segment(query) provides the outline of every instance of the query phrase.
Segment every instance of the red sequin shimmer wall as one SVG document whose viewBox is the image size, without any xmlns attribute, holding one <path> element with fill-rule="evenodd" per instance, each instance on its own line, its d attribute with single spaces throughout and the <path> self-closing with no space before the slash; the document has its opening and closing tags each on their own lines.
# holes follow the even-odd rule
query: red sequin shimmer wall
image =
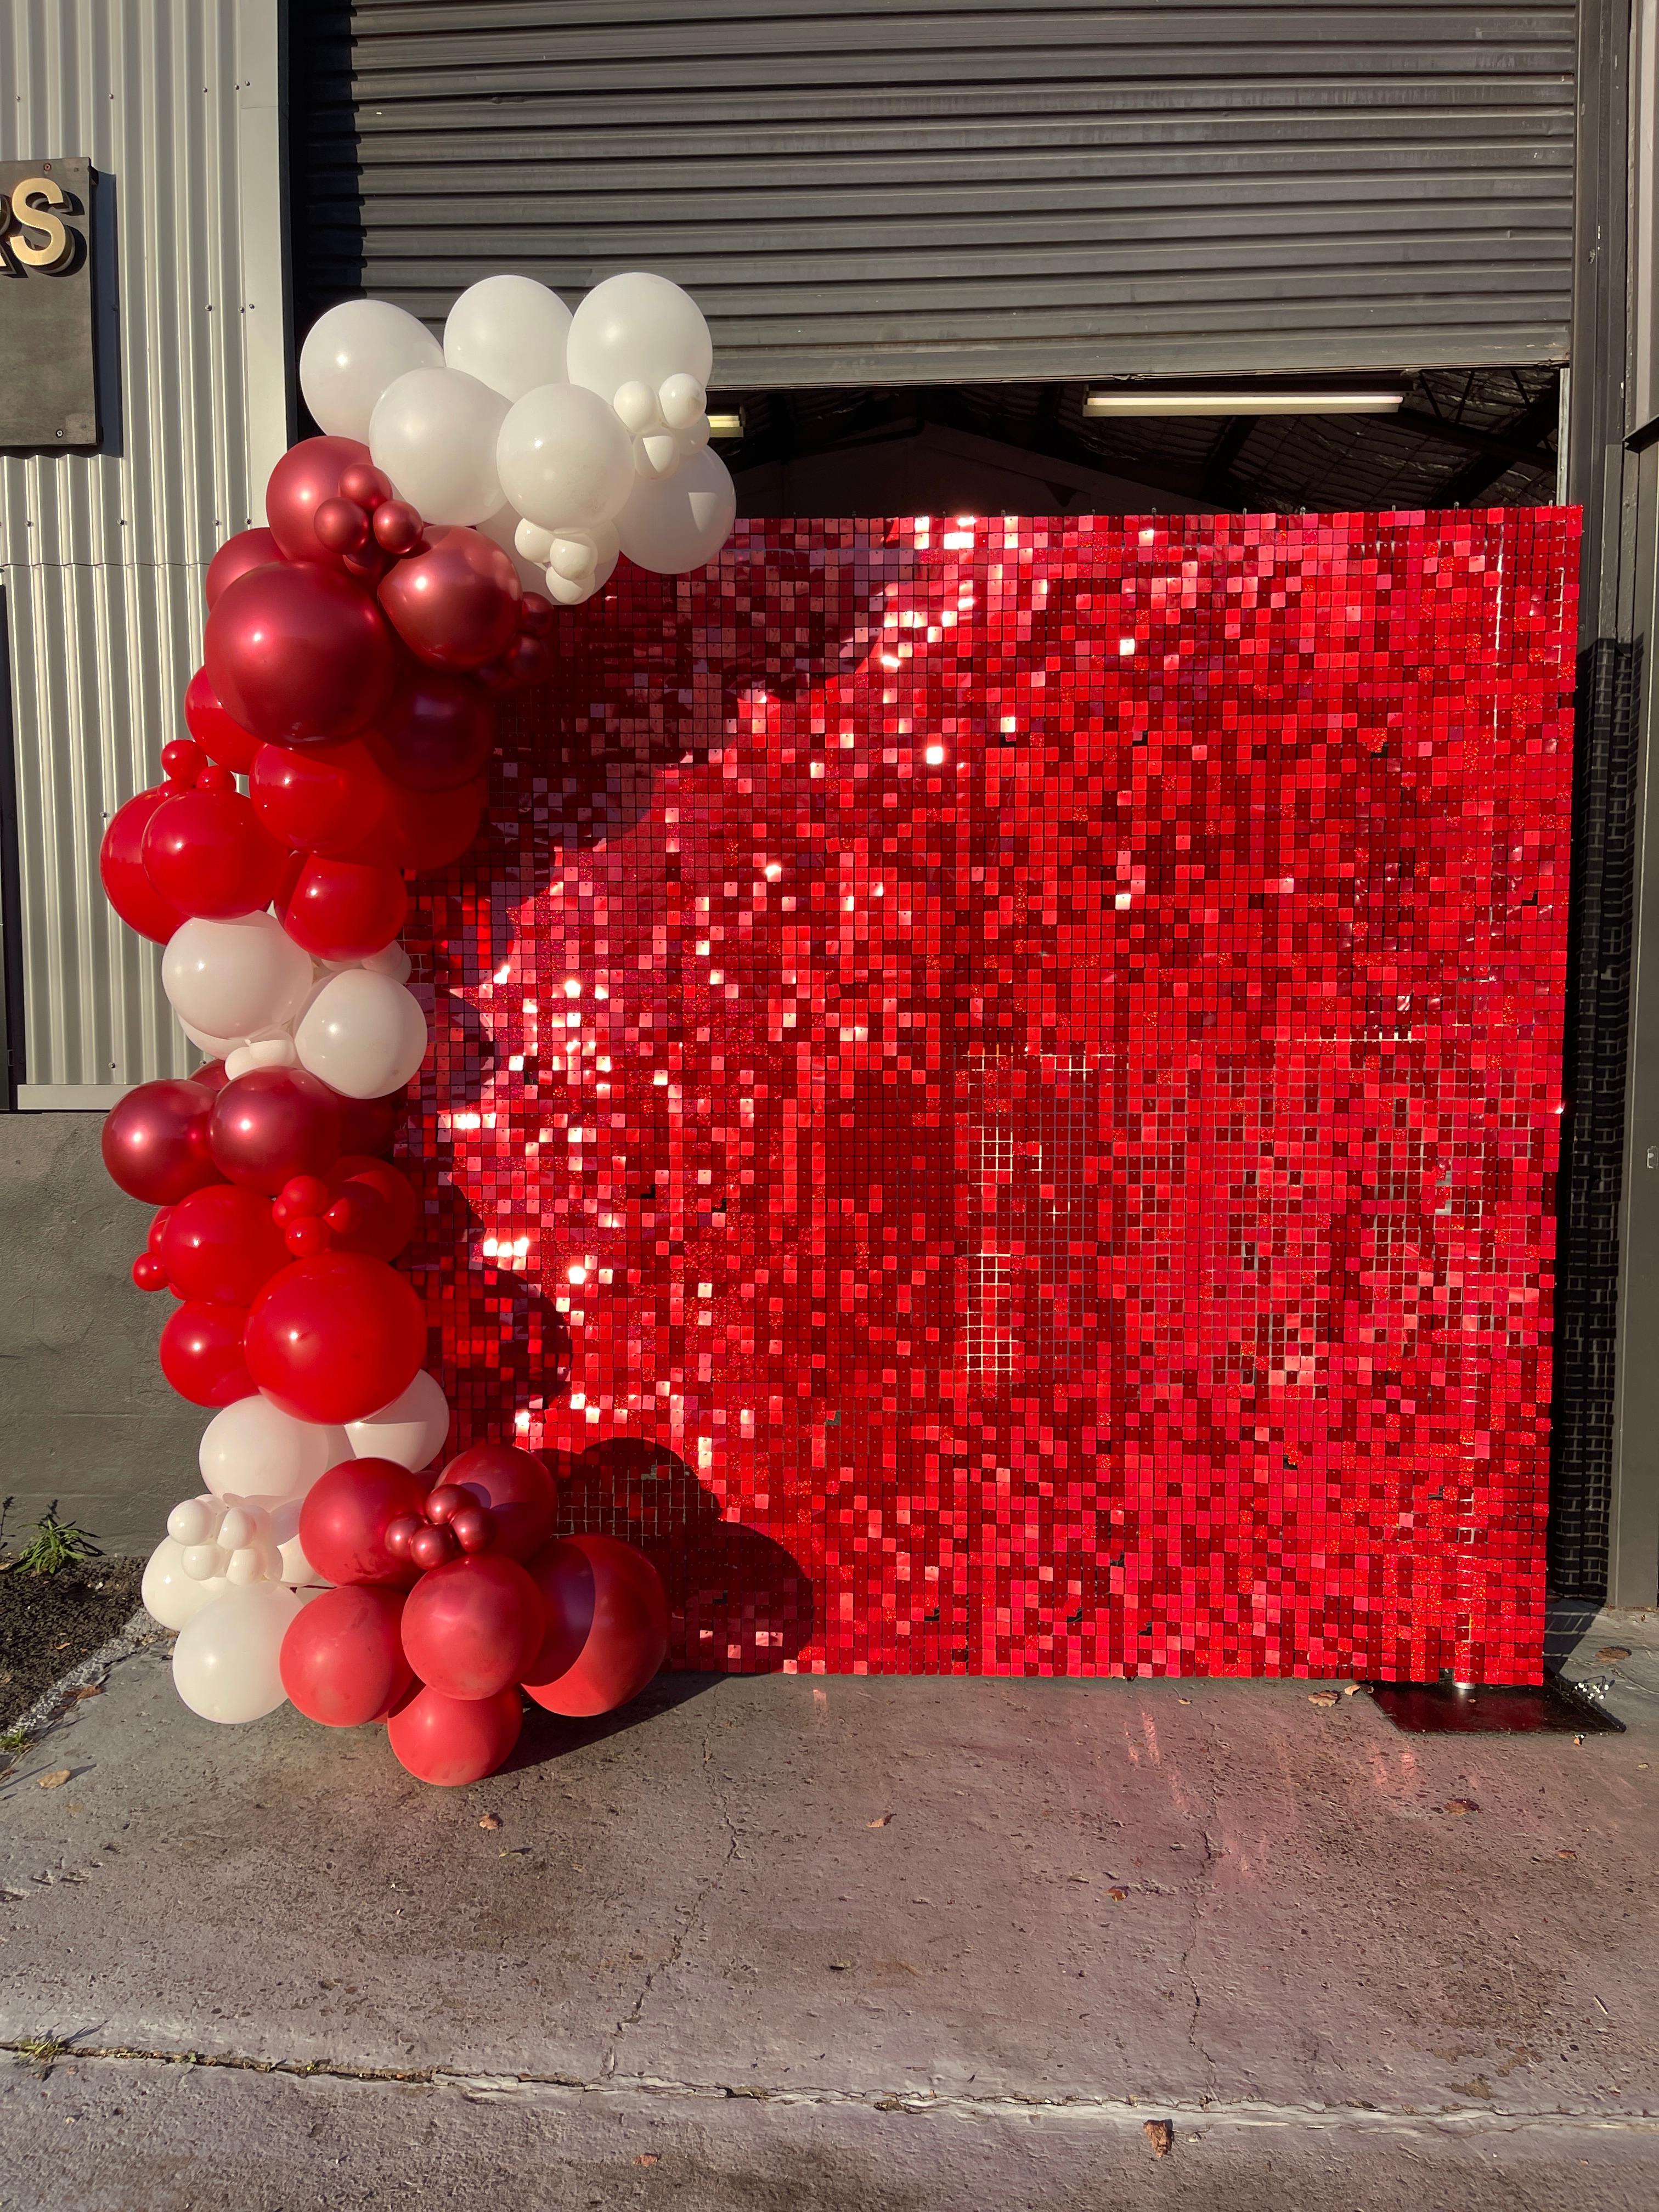
<svg viewBox="0 0 1659 2212">
<path fill-rule="evenodd" d="M 1553 1231 L 1565 941 L 1576 514 L 1540 509 L 1469 514 L 744 524 L 718 564 L 687 580 L 640 575 L 565 624 L 561 679 L 506 726 L 489 842 L 424 899 L 438 1041 L 410 1149 L 428 1164 L 426 1283 L 464 1438 L 508 1431 L 564 1458 L 566 1522 L 643 1540 L 668 1573 L 678 1665 L 843 1672 L 1326 1674 L 1536 1680 L 1541 1639 Z"/>
</svg>

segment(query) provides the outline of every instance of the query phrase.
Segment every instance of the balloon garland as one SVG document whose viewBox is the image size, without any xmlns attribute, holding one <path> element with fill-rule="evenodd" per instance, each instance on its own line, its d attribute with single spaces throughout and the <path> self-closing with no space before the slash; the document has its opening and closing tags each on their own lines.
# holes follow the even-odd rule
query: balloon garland
<svg viewBox="0 0 1659 2212">
<path fill-rule="evenodd" d="M 541 1460 L 510 1444 L 479 1443 L 428 1474 L 449 1436 L 450 1406 L 425 1363 L 425 1310 L 395 1262 L 416 1227 L 416 1195 L 388 1154 L 429 1033 L 401 945 L 409 877 L 450 865 L 471 845 L 484 807 L 496 698 L 551 674 L 556 606 L 580 606 L 606 583 L 621 556 L 663 574 L 703 565 L 726 539 L 736 509 L 731 477 L 708 445 L 709 332 L 693 301 L 666 279 L 636 271 L 607 279 L 572 311 L 529 278 L 492 276 L 459 296 L 440 342 L 394 305 L 354 300 L 322 315 L 301 349 L 301 387 L 322 433 L 291 448 L 270 473 L 264 526 L 232 537 L 209 566 L 204 659 L 183 700 L 187 735 L 161 748 L 162 781 L 125 804 L 108 823 L 100 859 L 106 895 L 125 923 L 163 946 L 162 986 L 186 1036 L 209 1059 L 191 1078 L 141 1084 L 108 1114 L 102 1155 L 116 1184 L 155 1210 L 133 1280 L 179 1301 L 161 1333 L 160 1363 L 172 1388 L 213 1413 L 199 1447 L 204 1492 L 179 1504 L 143 1575 L 143 1603 L 176 1636 L 173 1677 L 184 1703 L 210 1721 L 244 1723 L 290 1702 L 325 1726 L 384 1723 L 394 1755 L 420 1779 L 454 1786 L 493 1772 L 514 1747 L 525 1693 L 556 1713 L 599 1714 L 637 1694 L 666 1656 L 667 1612 L 660 1580 L 641 1553 L 605 1536 L 555 1537 L 556 1486 Z"/>
</svg>

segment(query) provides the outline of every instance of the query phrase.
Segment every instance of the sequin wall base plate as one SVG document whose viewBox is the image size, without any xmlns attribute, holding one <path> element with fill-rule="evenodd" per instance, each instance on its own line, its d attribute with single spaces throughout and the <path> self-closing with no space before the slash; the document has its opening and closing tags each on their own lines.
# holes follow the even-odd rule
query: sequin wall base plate
<svg viewBox="0 0 1659 2212">
<path fill-rule="evenodd" d="M 1529 510 L 1442 514 L 743 523 L 720 562 L 690 579 L 621 574 L 607 599 L 561 621 L 559 678 L 507 717 L 486 839 L 423 899 L 410 937 L 434 996 L 436 1038 L 409 1146 L 428 1189 L 416 1278 L 427 1290 L 463 1439 L 513 1433 L 558 1464 L 567 1526 L 629 1534 L 660 1562 L 674 1611 L 672 1663 L 711 1668 L 1041 1674 L 1306 1674 L 1505 1682 L 1540 1676 L 1553 1223 L 1566 926 L 1575 514 Z"/>
</svg>

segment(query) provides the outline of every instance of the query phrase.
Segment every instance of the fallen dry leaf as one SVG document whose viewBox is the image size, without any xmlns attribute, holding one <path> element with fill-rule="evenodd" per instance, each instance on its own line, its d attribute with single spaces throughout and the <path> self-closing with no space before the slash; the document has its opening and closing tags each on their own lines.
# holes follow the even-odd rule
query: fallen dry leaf
<svg viewBox="0 0 1659 2212">
<path fill-rule="evenodd" d="M 1613 1644 L 1610 1644 L 1599 1649 L 1596 1654 L 1597 1660 L 1603 1662 L 1618 1662 L 1632 1656 L 1630 1648 Z"/>
<path fill-rule="evenodd" d="M 50 1790 L 60 1787 L 71 1779 L 71 1770 L 66 1768 L 55 1771 L 39 1778 L 37 1786 L 44 1790 Z"/>
<path fill-rule="evenodd" d="M 883 1828 L 890 1824 L 895 1816 L 890 1811 L 878 1816 L 866 1823 L 867 1827 L 873 1829 Z"/>
<path fill-rule="evenodd" d="M 1559 1848 L 1555 1854 L 1558 1858 L 1566 1860 L 1576 1860 L 1577 1854 L 1575 1850 L 1569 1848 Z"/>
<path fill-rule="evenodd" d="M 651 2167 L 660 2162 L 660 2154 L 649 2153 L 642 2153 L 635 2155 L 633 2162 L 636 2166 Z"/>
<path fill-rule="evenodd" d="M 83 1700 L 98 1697 L 103 1693 L 101 1685 L 86 1685 L 76 1688 L 70 1694 L 75 1700 Z"/>
<path fill-rule="evenodd" d="M 1109 1899 L 1115 1901 L 1126 1901 L 1130 1893 L 1129 1890 L 1123 1887 L 1113 1887 L 1109 1889 L 1107 1893 Z"/>
<path fill-rule="evenodd" d="M 1479 1812 L 1480 1808 L 1476 1802 L 1469 1798 L 1459 1797 L 1447 1800 L 1443 1810 L 1456 1817 L 1464 1817 Z"/>
<path fill-rule="evenodd" d="M 486 1813 L 478 1820 L 478 1826 L 483 1830 L 492 1832 L 500 1830 L 502 1825 L 500 1817 L 493 1813 Z"/>
<path fill-rule="evenodd" d="M 1143 2130 L 1152 2147 L 1154 2157 L 1161 2159 L 1169 2154 L 1173 2145 L 1174 2134 L 1172 2124 L 1167 2120 L 1160 2119 L 1144 2122 Z"/>
<path fill-rule="evenodd" d="M 1350 1683 L 1344 1686 L 1342 1693 L 1344 1697 L 1352 1697 L 1358 1694 L 1362 1686 L 1358 1683 Z"/>
<path fill-rule="evenodd" d="M 1319 1707 L 1334 1707 L 1338 1702 L 1338 1693 L 1334 1690 L 1322 1689 L 1310 1694 L 1307 1701 Z"/>
</svg>

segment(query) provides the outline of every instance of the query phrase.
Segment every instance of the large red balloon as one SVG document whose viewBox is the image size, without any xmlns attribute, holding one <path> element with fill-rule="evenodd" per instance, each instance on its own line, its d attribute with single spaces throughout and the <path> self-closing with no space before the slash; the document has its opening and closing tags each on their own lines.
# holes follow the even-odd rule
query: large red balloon
<svg viewBox="0 0 1659 2212">
<path fill-rule="evenodd" d="M 156 942 L 165 944 L 188 915 L 155 888 L 143 865 L 143 841 L 157 811 L 174 799 L 174 787 L 166 784 L 143 791 L 124 804 L 109 821 L 100 845 L 99 867 L 106 896 L 122 921 L 139 933 Z"/>
<path fill-rule="evenodd" d="M 226 1084 L 213 1101 L 209 1139 L 216 1166 L 231 1182 L 273 1195 L 295 1176 L 326 1174 L 339 1154 L 341 1126 L 337 1096 L 317 1078 L 300 1068 L 258 1067 Z"/>
<path fill-rule="evenodd" d="M 157 1250 L 173 1290 L 181 1297 L 246 1308 L 262 1285 L 290 1258 L 283 1233 L 272 1220 L 270 1202 L 258 1192 L 227 1183 L 210 1185 L 185 1196 L 168 1210 Z"/>
<path fill-rule="evenodd" d="M 294 561 L 248 572 L 228 587 L 207 620 L 205 663 L 210 679 L 236 722 L 267 742 L 295 744 L 334 741 L 353 735 L 373 720 L 389 698 L 396 668 L 392 639 L 373 598 L 343 576 L 309 561 Z"/>
<path fill-rule="evenodd" d="M 489 1507 L 495 1521 L 495 1551 L 516 1560 L 526 1559 L 544 1544 L 551 1532 L 556 1502 L 553 1480 L 542 1462 L 527 1452 L 501 1443 L 483 1443 L 460 1454 L 444 1468 L 441 1481 L 466 1489 L 475 1503 Z"/>
<path fill-rule="evenodd" d="M 160 1342 L 160 1362 L 167 1380 L 176 1392 L 198 1405 L 219 1407 L 253 1394 L 256 1386 L 245 1361 L 245 1334 L 249 1312 L 242 1306 L 191 1300 L 179 1306 L 164 1326 Z"/>
<path fill-rule="evenodd" d="M 281 881 L 287 854 L 266 830 L 247 799 L 236 791 L 188 789 L 167 798 L 152 814 L 143 835 L 143 868 L 158 896 L 185 915 L 221 920 L 261 911 L 270 905 Z"/>
<path fill-rule="evenodd" d="M 522 1680 L 528 1695 L 550 1711 L 574 1717 L 598 1715 L 617 1708 L 639 1693 L 660 1669 L 667 1653 L 669 1615 L 666 1597 L 658 1571 L 642 1553 L 618 1539 L 599 1534 L 583 1534 L 556 1540 L 535 1555 L 527 1565 L 543 1597 L 548 1623 L 543 1644 Z"/>
<path fill-rule="evenodd" d="M 327 1176 L 331 1196 L 348 1200 L 358 1216 L 350 1230 L 335 1234 L 334 1249 L 364 1253 L 389 1262 L 404 1249 L 414 1233 L 418 1211 L 417 1198 L 407 1178 L 388 1162 L 368 1155 L 343 1156 Z"/>
<path fill-rule="evenodd" d="M 268 527 L 252 527 L 232 536 L 216 553 L 209 567 L 205 580 L 205 598 L 210 611 L 229 584 L 251 569 L 274 562 L 283 557 L 277 539 Z"/>
<path fill-rule="evenodd" d="M 380 599 L 394 629 L 416 658 L 433 666 L 457 672 L 475 668 L 501 655 L 516 635 L 521 587 L 514 564 L 503 548 L 475 530 L 456 527 L 440 532 L 425 553 L 399 562 L 379 585 Z"/>
<path fill-rule="evenodd" d="M 344 1727 L 385 1720 L 413 1686 L 413 1675 L 402 1649 L 399 1628 L 404 1600 L 396 1590 L 381 1587 L 357 1586 L 330 1589 L 308 1602 L 286 1631 L 279 1656 L 281 1679 L 290 1701 L 304 1716 L 324 1725 Z"/>
<path fill-rule="evenodd" d="M 486 780 L 446 791 L 430 792 L 394 787 L 390 792 L 385 824 L 391 860 L 419 874 L 446 867 L 465 853 L 474 841 L 489 791 Z"/>
<path fill-rule="evenodd" d="M 210 1151 L 209 1133 L 214 1094 L 209 1088 L 187 1079 L 165 1079 L 138 1085 L 122 1097 L 106 1116 L 102 1129 L 102 1154 L 107 1173 L 125 1193 L 151 1206 L 171 1205 L 201 1187 L 222 1180 Z"/>
<path fill-rule="evenodd" d="M 401 1764 L 416 1778 L 433 1785 L 455 1787 L 477 1783 L 501 1766 L 515 1747 L 523 1722 L 522 1699 L 515 1686 L 480 1700 L 457 1700 L 428 1687 L 420 1689 L 393 1711 L 387 1723 L 390 1746 Z"/>
<path fill-rule="evenodd" d="M 284 454 L 273 469 L 267 483 L 265 506 L 271 533 L 280 550 L 290 562 L 337 566 L 340 555 L 323 544 L 315 532 L 315 511 L 325 502 L 340 495 L 342 477 L 353 467 L 372 465 L 368 447 L 340 436 L 319 436 L 301 441 Z"/>
<path fill-rule="evenodd" d="M 285 1267 L 258 1293 L 246 1331 L 248 1366 L 257 1383 L 282 1410 L 301 1420 L 344 1424 L 377 1412 L 405 1389 L 423 1364 L 427 1333 L 425 1310 L 407 1281 L 384 1262 L 356 1253 L 332 1252 Z"/>
<path fill-rule="evenodd" d="M 421 1571 L 408 1559 L 394 1557 L 385 1547 L 385 1531 L 392 1520 L 406 1515 L 418 1516 L 427 1493 L 426 1481 L 396 1462 L 374 1455 L 341 1462 L 317 1479 L 301 1502 L 298 1531 L 302 1551 L 317 1572 L 337 1584 L 376 1584 L 404 1590 Z"/>
<path fill-rule="evenodd" d="M 483 1699 L 519 1680 L 542 1646 L 546 1620 L 538 1588 L 522 1565 L 493 1550 L 453 1559 L 424 1574 L 410 1592 L 404 1607 L 402 1626 L 404 1650 L 417 1678 L 443 1694 L 459 1699 Z"/>
<path fill-rule="evenodd" d="M 475 779 L 489 763 L 495 742 L 495 717 L 493 702 L 474 684 L 463 678 L 422 667 L 398 692 L 368 741 L 388 776 L 410 789 L 446 792 Z"/>
<path fill-rule="evenodd" d="M 403 926 L 407 912 L 407 892 L 402 877 L 392 868 L 368 862 L 313 854 L 306 859 L 281 915 L 286 933 L 317 959 L 341 962 L 364 958 L 391 944 Z"/>
<path fill-rule="evenodd" d="M 185 715 L 188 729 L 213 762 L 240 775 L 247 774 L 259 749 L 260 740 L 236 723 L 224 708 L 204 668 L 194 673 L 185 694 Z"/>
<path fill-rule="evenodd" d="M 409 1103 L 404 1090 L 379 1098 L 356 1100 L 342 1097 L 339 1102 L 342 1113 L 342 1155 L 383 1156 L 391 1152 Z"/>
<path fill-rule="evenodd" d="M 349 738 L 337 744 L 309 746 L 300 751 L 283 745 L 260 746 L 249 774 L 250 799 L 268 830 L 289 845 L 312 852 L 345 856 L 359 851 L 375 832 L 387 805 L 387 782 L 364 740 Z"/>
</svg>

